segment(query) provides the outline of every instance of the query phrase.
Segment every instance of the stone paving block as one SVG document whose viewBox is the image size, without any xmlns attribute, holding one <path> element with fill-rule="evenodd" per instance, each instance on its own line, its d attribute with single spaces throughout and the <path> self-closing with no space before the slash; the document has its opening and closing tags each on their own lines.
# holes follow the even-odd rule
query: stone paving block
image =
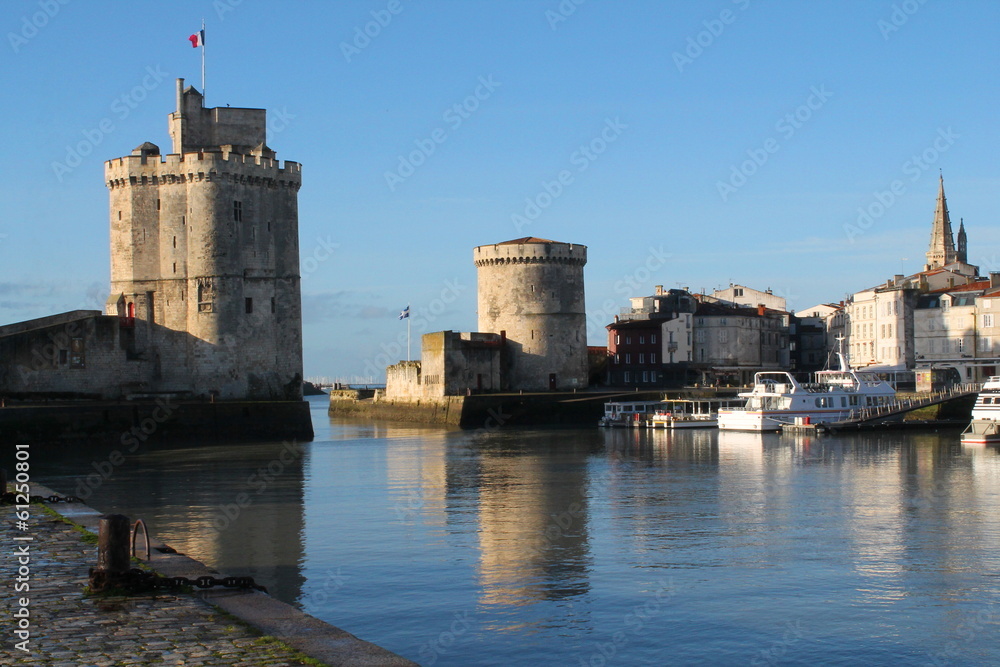
<svg viewBox="0 0 1000 667">
<path fill-rule="evenodd" d="M 0 597 L 0 633 L 5 639 L 4 655 L 0 656 L 0 664 L 65 667 L 155 664 L 235 666 L 241 664 L 270 667 L 303 665 L 291 652 L 270 644 L 267 656 L 262 656 L 260 647 L 255 644 L 256 633 L 229 619 L 222 619 L 214 609 L 202 600 L 189 595 L 166 595 L 100 599 L 84 597 L 84 587 L 88 580 L 88 568 L 96 563 L 96 548 L 82 548 L 79 534 L 66 524 L 56 521 L 36 521 L 26 533 L 12 529 L 14 507 L 8 505 L 2 513 L 8 529 L 0 531 L 3 548 L 12 553 L 15 535 L 31 534 L 31 620 L 30 655 L 13 648 L 14 613 L 18 599 L 9 593 Z M 17 559 L 4 557 L 0 561 L 0 580 L 13 581 L 17 573 Z"/>
</svg>

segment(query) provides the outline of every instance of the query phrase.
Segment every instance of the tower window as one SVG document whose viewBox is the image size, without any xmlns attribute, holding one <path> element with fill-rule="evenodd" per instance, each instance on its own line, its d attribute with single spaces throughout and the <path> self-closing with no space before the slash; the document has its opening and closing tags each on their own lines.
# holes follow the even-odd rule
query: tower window
<svg viewBox="0 0 1000 667">
<path fill-rule="evenodd" d="M 120 209 L 118 212 L 118 220 L 121 220 L 122 218 L 122 213 Z"/>
<path fill-rule="evenodd" d="M 161 210 L 161 200 L 159 199 L 157 199 L 156 208 L 157 211 Z"/>
<path fill-rule="evenodd" d="M 272 314 L 276 312 L 276 299 L 275 297 L 271 297 L 270 301 L 271 305 L 271 312 Z"/>
<path fill-rule="evenodd" d="M 268 220 L 267 225 L 267 231 L 270 232 L 271 230 L 271 222 L 272 221 Z"/>
<path fill-rule="evenodd" d="M 176 262 L 174 262 L 173 265 L 173 273 L 176 274 Z"/>
<path fill-rule="evenodd" d="M 238 222 L 242 222 L 243 218 L 242 213 L 242 201 L 234 201 L 233 203 L 234 221 Z"/>
<path fill-rule="evenodd" d="M 250 297 L 245 297 L 245 313 L 249 314 L 253 313 L 253 299 Z"/>
<path fill-rule="evenodd" d="M 177 240 L 175 235 L 173 238 L 173 248 L 176 248 L 177 246 Z"/>
<path fill-rule="evenodd" d="M 182 225 L 183 227 L 186 223 L 186 217 L 184 216 L 182 216 Z"/>
</svg>

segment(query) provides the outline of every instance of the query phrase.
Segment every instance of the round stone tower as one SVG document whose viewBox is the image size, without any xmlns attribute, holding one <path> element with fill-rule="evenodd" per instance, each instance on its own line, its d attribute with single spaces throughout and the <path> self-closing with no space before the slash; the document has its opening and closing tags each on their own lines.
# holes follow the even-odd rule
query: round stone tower
<svg viewBox="0 0 1000 667">
<path fill-rule="evenodd" d="M 527 237 L 497 244 L 475 247 L 474 255 L 478 279 L 478 329 L 482 332 L 504 333 L 507 341 L 507 387 L 512 390 L 563 390 L 587 387 L 587 351 L 583 269 L 588 254 L 585 246 Z"/>
</svg>

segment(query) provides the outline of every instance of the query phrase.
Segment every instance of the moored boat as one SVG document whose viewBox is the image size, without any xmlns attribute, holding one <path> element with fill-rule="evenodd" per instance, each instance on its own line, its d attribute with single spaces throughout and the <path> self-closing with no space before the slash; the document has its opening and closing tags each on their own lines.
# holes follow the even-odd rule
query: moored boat
<svg viewBox="0 0 1000 667">
<path fill-rule="evenodd" d="M 645 427 L 647 418 L 663 403 L 659 400 L 654 401 L 619 401 L 604 403 L 605 414 L 598 422 L 598 426 L 611 427 L 621 426 L 626 427 Z"/>
<path fill-rule="evenodd" d="M 1000 442 L 1000 376 L 992 376 L 984 384 L 978 395 L 972 412 L 970 424 L 966 428 L 961 435 L 961 443 L 966 444 L 987 444 Z"/>
<path fill-rule="evenodd" d="M 719 409 L 719 428 L 723 430 L 777 431 L 785 424 L 822 424 L 846 420 L 856 416 L 864 409 L 890 404 L 895 401 L 895 389 L 874 373 L 852 369 L 842 353 L 837 353 L 840 369 L 819 371 L 815 375 L 815 381 L 801 383 L 789 373 L 780 371 L 756 373 L 752 390 L 738 394 L 747 401 L 743 407 Z"/>
<path fill-rule="evenodd" d="M 652 428 L 678 429 L 683 428 L 713 428 L 718 426 L 718 410 L 723 407 L 734 407 L 734 399 L 705 399 L 673 399 L 663 401 L 647 420 L 646 425 Z"/>
</svg>

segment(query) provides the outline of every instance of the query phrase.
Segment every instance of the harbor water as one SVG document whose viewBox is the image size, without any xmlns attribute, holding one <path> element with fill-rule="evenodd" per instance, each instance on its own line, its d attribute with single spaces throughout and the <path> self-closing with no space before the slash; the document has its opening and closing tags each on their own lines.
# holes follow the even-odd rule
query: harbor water
<svg viewBox="0 0 1000 667">
<path fill-rule="evenodd" d="M 144 519 L 156 538 L 227 573 L 253 576 L 276 596 L 352 633 L 425 665 L 483 665 L 810 664 L 979 665 L 1000 663 L 1000 454 L 996 447 L 962 447 L 956 430 L 814 435 L 622 429 L 458 429 L 330 420 L 324 396 L 311 398 L 316 439 L 311 443 L 156 444 L 155 436 L 132 452 L 112 445 L 32 449 L 32 477 L 64 493 L 81 495 L 92 507 Z"/>
</svg>

